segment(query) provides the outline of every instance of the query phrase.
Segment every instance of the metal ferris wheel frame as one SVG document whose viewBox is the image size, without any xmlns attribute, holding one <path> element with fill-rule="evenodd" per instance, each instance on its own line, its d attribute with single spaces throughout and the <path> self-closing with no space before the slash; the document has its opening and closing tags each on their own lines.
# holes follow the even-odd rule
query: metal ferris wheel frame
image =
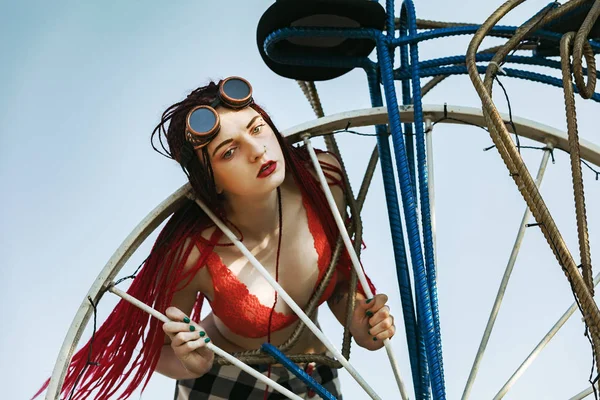
<svg viewBox="0 0 600 400">
<path fill-rule="evenodd" d="M 150 234 L 188 199 L 187 195 L 191 190 L 190 184 L 186 183 L 163 201 L 146 216 L 129 234 L 110 258 L 91 286 L 80 306 L 66 335 L 56 361 L 45 398 L 49 400 L 59 399 L 60 392 L 69 363 L 93 312 L 93 308 L 88 298 L 96 304 L 107 290 L 109 291 L 117 275 L 131 256 Z M 293 143 L 301 141 L 301 134 L 309 132 L 312 137 L 326 135 L 334 131 L 373 125 L 388 124 L 388 113 L 386 107 L 375 107 L 338 113 L 303 123 L 282 131 L 283 135 Z M 446 105 L 423 105 L 423 120 L 429 124 L 433 122 L 486 126 L 482 110 L 477 108 Z M 569 150 L 567 133 L 560 130 L 528 119 L 513 117 L 512 121 L 517 128 L 519 135 L 541 143 L 551 148 L 558 148 L 568 152 Z M 600 146 L 580 139 L 580 148 L 581 158 L 600 167 Z M 401 122 L 414 123 L 414 110 L 412 106 L 399 106 Z M 505 122 L 509 121 L 508 115 L 501 115 Z"/>
</svg>

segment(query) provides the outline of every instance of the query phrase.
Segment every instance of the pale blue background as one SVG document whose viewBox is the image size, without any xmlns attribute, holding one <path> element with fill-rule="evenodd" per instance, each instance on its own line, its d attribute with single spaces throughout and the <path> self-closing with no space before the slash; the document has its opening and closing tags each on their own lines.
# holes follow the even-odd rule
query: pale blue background
<svg viewBox="0 0 600 400">
<path fill-rule="evenodd" d="M 0 187 L 2 191 L 0 214 L 0 314 L 3 328 L 0 335 L 0 399 L 28 399 L 49 374 L 73 316 L 99 271 L 127 234 L 156 205 L 185 181 L 178 165 L 155 154 L 148 139 L 163 110 L 200 85 L 232 74 L 241 75 L 253 82 L 256 101 L 263 104 L 281 130 L 315 118 L 296 82 L 276 76 L 263 64 L 254 41 L 257 21 L 272 1 L 170 2 L 104 0 L 100 2 L 44 1 L 3 2 L 0 14 Z M 482 152 L 492 142 L 484 131 L 469 127 L 451 127 L 440 124 L 435 127 L 435 169 L 438 240 L 440 309 L 448 399 L 460 398 L 524 210 L 524 202 L 496 151 Z M 533 228 L 528 231 L 471 398 L 490 399 L 573 300 L 568 283 L 539 230 Z M 585 388 L 592 362 L 591 351 L 578 312 L 506 397 L 512 399 L 565 399 Z M 362 260 L 379 290 L 388 294 L 400 328 L 393 343 L 408 388 L 412 387 L 379 168 L 363 214 L 367 247 Z M 515 114 L 563 129 L 566 123 L 560 89 L 504 78 Z M 549 165 L 542 192 L 577 262 L 578 252 L 568 155 L 557 151 L 555 165 Z M 336 80 L 317 84 L 326 114 L 370 106 L 364 72 L 353 71 Z M 426 19 L 482 22 L 501 2 L 417 0 L 417 15 Z M 373 353 L 353 347 L 351 361 L 384 399 L 399 398 L 384 351 Z M 449 78 L 424 99 L 427 104 L 481 105 L 467 76 Z M 374 142 L 372 138 L 342 136 L 338 139 L 356 192 Z M 585 177 L 592 259 L 598 266 L 600 184 L 586 168 Z M 421 60 L 466 52 L 468 36 L 423 43 L 420 48 Z M 595 115 L 599 107 L 594 103 L 578 101 L 580 137 L 600 144 Z M 173 381 L 155 374 L 142 397 L 147 400 L 172 398 Z M 532 0 L 514 11 L 503 23 L 520 24 L 548 2 Z M 324 308 L 321 319 L 325 332 L 340 346 L 341 329 Z M 345 372 L 342 378 L 346 399 L 367 398 Z M 131 273 L 149 250 L 148 242 L 134 256 L 120 276 Z M 542 155 L 539 151 L 522 151 L 534 175 Z M 108 296 L 100 302 L 99 317 L 104 318 L 116 302 Z M 494 96 L 501 111 L 507 107 L 498 87 Z"/>
</svg>

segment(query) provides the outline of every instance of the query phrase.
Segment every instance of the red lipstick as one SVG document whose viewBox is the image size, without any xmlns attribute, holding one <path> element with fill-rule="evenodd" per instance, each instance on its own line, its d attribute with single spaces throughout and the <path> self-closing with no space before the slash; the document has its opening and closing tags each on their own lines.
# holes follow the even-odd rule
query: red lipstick
<svg viewBox="0 0 600 400">
<path fill-rule="evenodd" d="M 270 175 L 276 170 L 277 166 L 277 162 L 271 160 L 263 164 L 260 169 L 257 175 L 257 178 L 264 178 Z"/>
</svg>

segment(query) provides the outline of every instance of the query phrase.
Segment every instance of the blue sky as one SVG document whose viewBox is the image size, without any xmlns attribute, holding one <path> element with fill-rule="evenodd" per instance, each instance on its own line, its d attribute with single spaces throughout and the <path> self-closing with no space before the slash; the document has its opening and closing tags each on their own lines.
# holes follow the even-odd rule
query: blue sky
<svg viewBox="0 0 600 400">
<path fill-rule="evenodd" d="M 255 42 L 256 23 L 271 1 L 197 2 L 182 1 L 168 6 L 161 2 L 121 2 L 110 0 L 95 3 L 26 1 L 5 3 L 0 20 L 0 88 L 0 185 L 2 192 L 0 247 L 4 256 L 0 268 L 0 312 L 5 328 L 0 335 L 0 397 L 14 399 L 27 399 L 50 373 L 72 318 L 98 273 L 125 237 L 146 214 L 185 181 L 179 166 L 153 152 L 148 139 L 163 110 L 209 80 L 239 74 L 252 82 L 256 100 L 265 107 L 281 130 L 315 118 L 296 82 L 277 76 L 262 63 Z M 481 129 L 441 125 L 435 126 L 434 145 L 440 311 L 448 398 L 460 397 L 524 211 L 524 203 L 496 151 L 482 152 L 492 141 Z M 540 232 L 532 227 L 527 234 L 471 398 L 491 398 L 573 300 L 567 281 Z M 585 388 L 591 365 L 591 353 L 578 312 L 515 386 L 506 398 L 563 399 Z M 362 261 L 379 290 L 389 294 L 392 309 L 400 322 L 401 313 L 380 173 L 378 169 L 363 212 L 366 245 Z M 565 128 L 564 106 L 560 89 L 504 78 L 514 114 L 561 129 Z M 579 259 L 568 155 L 557 151 L 555 164 L 550 164 L 541 191 L 577 263 Z M 337 79 L 317 84 L 326 115 L 370 106 L 364 72 L 355 70 Z M 418 17 L 436 20 L 482 22 L 500 3 L 464 1 L 459 4 L 433 0 L 416 2 Z M 372 353 L 353 347 L 351 361 L 385 400 L 398 395 L 384 351 Z M 479 100 L 467 76 L 449 78 L 424 99 L 425 104 L 449 104 L 479 107 Z M 345 135 L 338 138 L 354 190 L 358 188 L 374 142 L 371 138 Z M 588 169 L 584 170 L 592 261 L 600 233 L 600 185 Z M 421 60 L 465 53 L 469 36 L 428 42 L 420 46 Z M 578 101 L 580 136 L 593 143 L 600 143 L 595 116 L 597 104 Z M 142 398 L 149 400 L 171 397 L 174 383 L 156 374 Z M 410 372 L 402 323 L 393 344 L 406 382 Z M 514 11 L 503 23 L 517 24 L 526 20 L 547 2 L 531 1 Z M 321 318 L 323 328 L 336 344 L 341 343 L 341 329 L 324 307 Z M 119 276 L 129 275 L 146 255 L 151 243 L 144 243 Z M 347 399 L 365 399 L 352 379 L 344 372 L 343 383 Z M 542 153 L 524 150 L 525 160 L 535 175 Z M 99 318 L 105 317 L 116 301 L 108 296 L 100 303 Z M 504 112 L 507 104 L 496 88 L 497 106 Z M 540 70 L 558 77 L 558 71 Z"/>
</svg>

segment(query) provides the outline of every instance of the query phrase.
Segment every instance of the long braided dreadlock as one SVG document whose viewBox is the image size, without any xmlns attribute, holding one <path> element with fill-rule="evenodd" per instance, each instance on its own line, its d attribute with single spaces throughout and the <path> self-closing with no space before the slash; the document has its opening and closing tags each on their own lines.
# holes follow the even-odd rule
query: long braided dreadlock
<svg viewBox="0 0 600 400">
<path fill-rule="evenodd" d="M 93 394 L 95 398 L 112 398 L 122 386 L 127 385 L 117 399 L 127 399 L 140 384 L 145 388 L 159 360 L 164 337 L 160 322 L 122 299 L 93 337 L 94 344 L 90 355 L 90 341 L 74 355 L 69 366 L 61 392 L 63 396 L 71 392 L 73 400 L 82 400 Z M 200 257 L 192 268 L 184 268 L 194 244 L 202 241 L 201 233 L 215 224 L 193 202 L 189 201 L 173 214 L 159 235 L 146 262 L 131 284 L 128 293 L 163 313 L 171 304 L 174 293 L 187 286 L 199 269 L 203 267 L 210 252 L 200 248 Z M 188 112 L 197 105 L 209 105 L 216 98 L 219 84 L 212 82 L 191 92 L 186 99 L 169 107 L 162 115 L 161 120 L 152 133 L 151 140 L 154 149 L 165 156 L 175 160 L 182 166 L 196 195 L 221 218 L 226 221 L 222 198 L 217 192 L 209 159 L 205 147 L 200 157 L 190 152 L 185 140 L 185 122 Z M 309 170 L 310 158 L 307 150 L 303 147 L 294 147 L 283 138 L 265 111 L 254 103 L 249 106 L 256 110 L 273 130 L 281 147 L 287 171 L 292 174 L 298 187 L 310 201 L 320 219 L 330 245 L 334 244 L 339 233 L 325 196 L 317 181 Z M 199 294 L 191 316 L 193 320 L 199 320 L 204 297 Z M 348 278 L 350 270 L 347 253 L 338 268 Z M 324 170 L 342 174 L 331 165 L 324 163 Z M 48 380 L 34 397 L 38 396 L 48 385 Z M 375 293 L 375 289 L 369 280 L 370 289 Z M 136 345 L 141 347 L 136 355 Z M 88 366 L 90 358 L 95 363 Z M 160 150 L 155 144 L 157 138 Z"/>
</svg>

